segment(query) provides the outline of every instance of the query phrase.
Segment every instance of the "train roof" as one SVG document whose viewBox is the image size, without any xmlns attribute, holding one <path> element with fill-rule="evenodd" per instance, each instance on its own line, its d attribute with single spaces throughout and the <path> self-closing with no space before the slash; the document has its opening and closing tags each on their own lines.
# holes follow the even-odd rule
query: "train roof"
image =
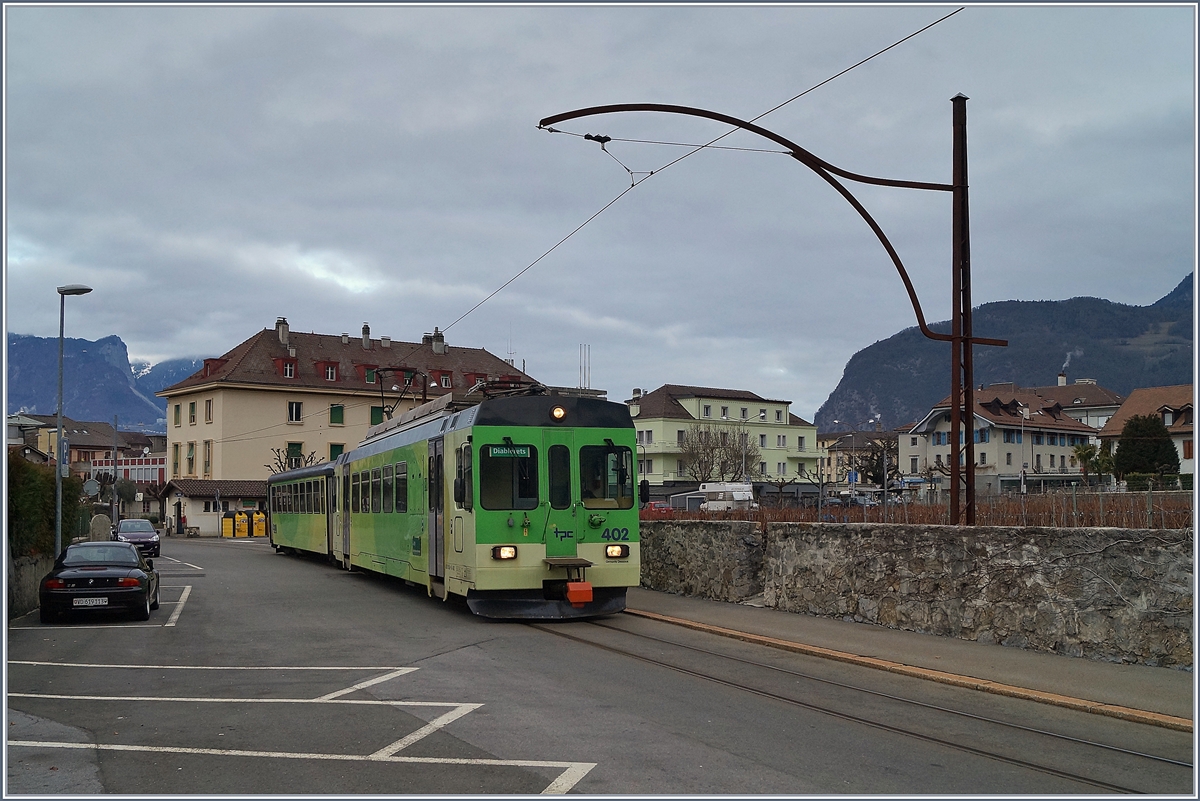
<svg viewBox="0 0 1200 801">
<path fill-rule="evenodd" d="M 332 475 L 334 466 L 333 463 L 323 462 L 319 464 L 298 468 L 273 475 L 267 480 L 268 485 L 289 481 Z"/>
</svg>

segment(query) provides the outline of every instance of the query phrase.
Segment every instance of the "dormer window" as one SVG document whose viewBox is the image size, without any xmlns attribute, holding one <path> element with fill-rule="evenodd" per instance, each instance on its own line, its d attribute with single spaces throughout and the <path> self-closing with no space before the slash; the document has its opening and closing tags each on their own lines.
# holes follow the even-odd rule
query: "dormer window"
<svg viewBox="0 0 1200 801">
<path fill-rule="evenodd" d="M 447 373 L 443 373 L 440 377 L 440 383 L 442 387 L 446 388 L 450 388 L 452 385 L 452 379 L 451 374 Z"/>
<path fill-rule="evenodd" d="M 1174 422 L 1174 412 L 1170 410 L 1164 410 L 1162 414 L 1163 422 L 1165 426 L 1170 427 Z"/>
<path fill-rule="evenodd" d="M 295 378 L 295 364 L 292 362 L 285 362 L 283 366 L 283 374 L 285 378 Z"/>
<path fill-rule="evenodd" d="M 364 377 L 365 383 L 372 384 L 376 383 L 377 375 L 377 370 L 374 368 L 367 368 L 365 371 L 365 375 Z"/>
</svg>

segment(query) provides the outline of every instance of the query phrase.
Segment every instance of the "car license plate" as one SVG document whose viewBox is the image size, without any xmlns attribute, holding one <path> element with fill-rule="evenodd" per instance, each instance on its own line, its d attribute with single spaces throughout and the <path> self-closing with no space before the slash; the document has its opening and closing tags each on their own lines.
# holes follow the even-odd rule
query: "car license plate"
<svg viewBox="0 0 1200 801">
<path fill-rule="evenodd" d="M 87 598 L 73 598 L 73 606 L 106 606 L 109 600 L 105 597 L 91 597 Z"/>
</svg>

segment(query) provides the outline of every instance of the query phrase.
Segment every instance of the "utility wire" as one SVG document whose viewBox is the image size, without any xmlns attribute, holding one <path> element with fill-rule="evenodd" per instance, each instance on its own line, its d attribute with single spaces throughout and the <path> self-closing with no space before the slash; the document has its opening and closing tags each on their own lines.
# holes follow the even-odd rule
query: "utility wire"
<svg viewBox="0 0 1200 801">
<path fill-rule="evenodd" d="M 631 185 L 607 203 L 559 241 L 489 295 L 478 302 L 450 324 L 440 330 L 447 331 L 492 298 L 525 273 L 645 180 L 706 148 L 712 148 L 716 143 L 740 129 L 735 128 L 703 145 L 697 146 L 692 150 L 656 170 L 646 171 L 640 180 L 634 172 L 609 153 L 631 176 Z M 800 93 L 751 119 L 754 122 L 778 110 L 822 86 L 885 53 L 962 11 L 966 7 L 961 7 L 835 74 Z M 584 138 L 598 141 L 607 154 L 606 142 L 614 140 L 608 137 L 597 137 L 587 134 Z M 738 148 L 719 148 L 724 149 L 742 149 Z"/>
</svg>

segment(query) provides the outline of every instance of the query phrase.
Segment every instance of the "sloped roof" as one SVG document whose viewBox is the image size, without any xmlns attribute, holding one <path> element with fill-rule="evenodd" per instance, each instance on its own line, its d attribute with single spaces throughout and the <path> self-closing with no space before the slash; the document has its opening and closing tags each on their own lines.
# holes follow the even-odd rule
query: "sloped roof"
<svg viewBox="0 0 1200 801">
<path fill-rule="evenodd" d="M 973 415 L 996 426 L 1015 427 L 1022 425 L 1023 415 L 1020 407 L 1028 407 L 1029 416 L 1023 423 L 1026 428 L 1073 432 L 1095 435 L 1098 430 L 1067 415 L 1061 404 L 1054 400 L 1035 393 L 1032 389 L 1022 389 L 1013 384 L 997 384 L 974 392 L 975 407 Z M 912 433 L 922 433 L 931 429 L 938 417 L 950 410 L 950 400 L 948 396 L 932 408 L 924 418 L 908 430 Z"/>
<path fill-rule="evenodd" d="M 172 496 L 177 492 L 189 498 L 215 498 L 218 490 L 222 498 L 267 498 L 267 482 L 262 480 L 217 480 L 178 478 L 168 482 L 168 491 Z"/>
<path fill-rule="evenodd" d="M 1193 432 L 1192 406 L 1193 402 L 1193 384 L 1172 386 L 1143 388 L 1133 390 L 1117 412 L 1111 417 L 1101 431 L 1100 436 L 1107 438 L 1119 437 L 1126 422 L 1133 416 L 1158 415 L 1164 410 L 1185 413 L 1175 414 L 1176 418 L 1167 430 L 1174 435 Z"/>
<path fill-rule="evenodd" d="M 185 390 L 216 384 L 265 385 L 327 391 L 378 391 L 380 383 L 368 384 L 359 368 L 401 368 L 431 375 L 435 372 L 450 372 L 453 386 L 448 389 L 440 385 L 427 387 L 427 397 L 436 397 L 454 389 L 464 392 L 472 387 L 466 374 L 528 378 L 525 373 L 484 349 L 446 345 L 444 353 L 434 353 L 432 342 L 415 343 L 390 340 L 385 348 L 383 339 L 368 338 L 369 348 L 364 348 L 362 337 L 330 335 L 288 331 L 288 345 L 283 344 L 275 327 L 258 332 L 217 359 L 205 359 L 205 366 L 189 377 L 156 393 L 160 397 L 176 395 Z M 275 360 L 293 358 L 297 361 L 295 378 L 284 378 Z M 338 379 L 332 382 L 325 379 L 325 364 L 336 364 Z M 385 373 L 382 381 L 403 386 L 403 377 L 396 379 Z M 419 395 L 421 389 L 418 377 L 414 392 Z M 295 356 L 290 356 L 289 347 L 295 350 Z"/>
<path fill-rule="evenodd" d="M 63 437 L 75 448 L 112 449 L 114 442 L 114 431 L 111 424 L 97 421 L 79 421 L 63 416 Z M 57 415 L 27 415 L 27 417 L 43 423 L 43 428 L 57 429 Z M 134 432 L 122 432 L 117 430 L 117 443 L 118 451 L 132 447 L 126 436 L 130 435 L 143 436 Z"/>
<path fill-rule="evenodd" d="M 720 401 L 755 403 L 777 403 L 790 404 L 791 401 L 766 399 L 753 392 L 742 390 L 666 384 L 653 391 L 625 401 L 626 404 L 637 404 L 639 408 L 638 418 L 696 419 L 680 404 L 679 399 L 699 398 Z M 788 421 L 792 425 L 812 425 L 791 414 L 795 421 Z"/>
</svg>

